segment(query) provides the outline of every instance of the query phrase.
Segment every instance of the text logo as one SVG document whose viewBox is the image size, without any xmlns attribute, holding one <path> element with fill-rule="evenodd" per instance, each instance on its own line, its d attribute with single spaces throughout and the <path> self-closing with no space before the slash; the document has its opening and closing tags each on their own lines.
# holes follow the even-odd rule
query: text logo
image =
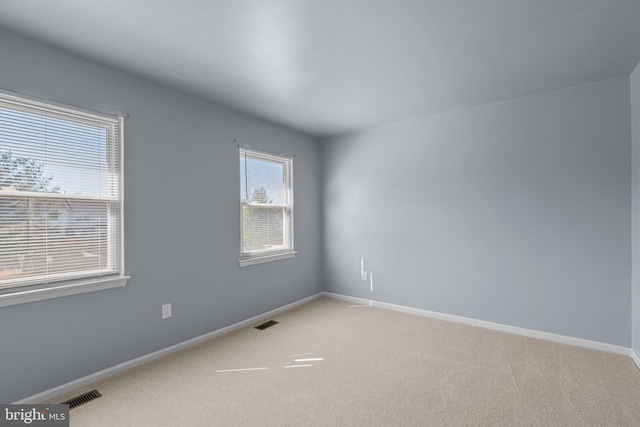
<svg viewBox="0 0 640 427">
<path fill-rule="evenodd" d="M 69 406 L 65 404 L 63 405 L 0 405 L 0 427 L 9 426 L 26 426 L 49 427 L 69 427 Z"/>
</svg>

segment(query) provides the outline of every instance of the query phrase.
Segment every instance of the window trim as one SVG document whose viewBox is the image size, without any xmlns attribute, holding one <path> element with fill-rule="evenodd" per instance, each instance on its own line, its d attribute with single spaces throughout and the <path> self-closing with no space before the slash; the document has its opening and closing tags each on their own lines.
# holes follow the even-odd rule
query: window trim
<svg viewBox="0 0 640 427">
<path fill-rule="evenodd" d="M 281 253 L 265 255 L 261 256 L 256 256 L 249 258 L 242 258 L 239 260 L 239 264 L 241 267 L 263 263 L 268 262 L 280 260 L 294 257 L 297 251 L 289 251 Z"/>
<path fill-rule="evenodd" d="M 36 285 L 30 285 L 20 288 L 8 288 L 0 294 L 0 307 L 8 306 L 32 302 L 49 299 L 72 295 L 91 292 L 125 286 L 130 276 L 118 275 L 114 275 L 101 278 L 76 280 Z"/>
<path fill-rule="evenodd" d="M 117 272 L 101 276 L 86 277 L 50 282 L 34 283 L 22 286 L 13 286 L 5 288 L 0 288 L 0 307 L 15 305 L 72 295 L 85 293 L 125 286 L 130 276 L 125 276 L 124 239 L 124 125 L 124 116 L 99 112 L 46 100 L 18 93 L 0 89 L 0 96 L 6 96 L 21 99 L 27 102 L 34 102 L 44 104 L 53 107 L 75 111 L 79 113 L 90 114 L 117 120 L 119 129 L 118 142 L 118 161 L 119 167 L 118 174 L 119 186 L 118 190 L 119 228 L 118 242 L 119 246 L 119 268 Z"/>
<path fill-rule="evenodd" d="M 242 267 L 290 258 L 294 257 L 297 253 L 294 244 L 294 204 L 293 171 L 293 156 L 278 155 L 244 146 L 239 146 L 239 154 L 241 158 L 244 153 L 256 158 L 281 163 L 285 166 L 285 188 L 288 189 L 288 196 L 289 201 L 288 205 L 284 205 L 289 212 L 288 216 L 289 220 L 285 232 L 289 237 L 289 247 L 280 249 L 257 251 L 250 253 L 243 252 L 243 206 L 249 204 L 240 200 L 240 251 L 239 266 Z"/>
</svg>

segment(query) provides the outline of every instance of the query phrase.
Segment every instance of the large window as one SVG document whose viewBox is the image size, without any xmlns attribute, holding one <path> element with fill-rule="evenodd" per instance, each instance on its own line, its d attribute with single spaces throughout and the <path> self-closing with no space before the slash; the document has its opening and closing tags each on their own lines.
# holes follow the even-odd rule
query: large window
<svg viewBox="0 0 640 427">
<path fill-rule="evenodd" d="M 93 114 L 0 93 L 0 306 L 95 289 L 124 285 L 122 253 L 121 160 L 122 119 Z"/>
<path fill-rule="evenodd" d="M 240 162 L 241 236 L 241 266 L 290 257 L 295 254 L 293 244 L 293 206 L 292 173 L 292 159 L 247 149 L 240 147 Z"/>
</svg>

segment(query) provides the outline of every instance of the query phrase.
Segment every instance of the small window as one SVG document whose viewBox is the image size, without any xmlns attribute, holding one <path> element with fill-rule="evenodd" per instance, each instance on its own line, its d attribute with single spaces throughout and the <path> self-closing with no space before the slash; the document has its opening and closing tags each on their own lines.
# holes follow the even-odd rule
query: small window
<svg viewBox="0 0 640 427">
<path fill-rule="evenodd" d="M 292 158 L 273 155 L 244 148 L 240 148 L 240 169 L 241 229 L 241 254 L 240 265 L 242 266 L 291 257 L 295 254 L 293 242 L 293 201 L 292 178 Z"/>
<path fill-rule="evenodd" d="M 97 115 L 0 93 L 0 305 L 8 305 L 91 290 L 124 285 L 122 250 L 122 205 L 120 183 L 122 119 Z"/>
</svg>

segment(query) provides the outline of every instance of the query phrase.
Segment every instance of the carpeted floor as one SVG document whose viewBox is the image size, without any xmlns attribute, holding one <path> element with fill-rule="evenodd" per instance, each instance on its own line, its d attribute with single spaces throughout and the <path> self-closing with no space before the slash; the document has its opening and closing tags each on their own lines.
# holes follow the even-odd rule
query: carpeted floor
<svg viewBox="0 0 640 427">
<path fill-rule="evenodd" d="M 262 331 L 250 327 L 236 331 L 74 391 L 51 401 L 57 403 L 89 390 L 96 389 L 104 396 L 70 411 L 71 426 L 472 426 L 640 426 L 640 371 L 628 357 L 554 343 L 376 308 L 325 298 L 321 298 L 274 317 L 280 323 Z"/>
</svg>

